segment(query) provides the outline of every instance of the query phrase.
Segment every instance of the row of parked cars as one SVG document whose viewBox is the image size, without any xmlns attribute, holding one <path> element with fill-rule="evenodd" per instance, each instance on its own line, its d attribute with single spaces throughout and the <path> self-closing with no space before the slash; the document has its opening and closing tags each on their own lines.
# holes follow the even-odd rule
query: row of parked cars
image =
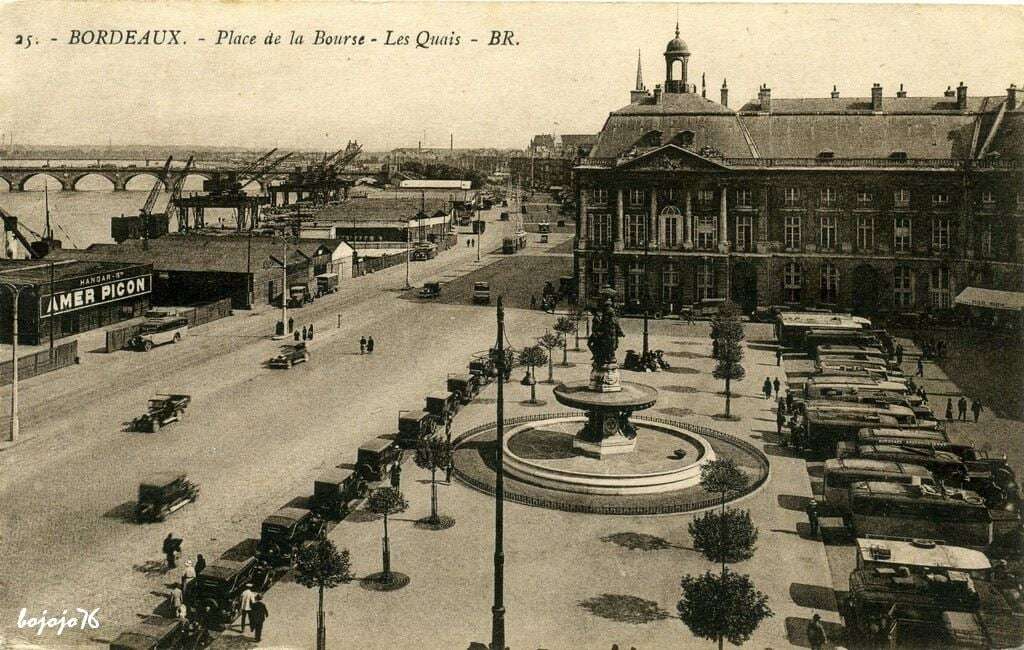
<svg viewBox="0 0 1024 650">
<path fill-rule="evenodd" d="M 1022 540 L 1019 486 L 1006 458 L 970 444 L 953 442 L 932 410 L 895 363 L 892 339 L 883 331 L 874 330 L 869 320 L 840 315 L 786 313 L 777 322 L 777 333 L 783 334 L 787 348 L 807 354 L 815 367 L 792 402 L 788 437 L 783 443 L 823 458 L 823 514 L 839 516 L 858 541 L 857 567 L 850 576 L 850 592 L 843 611 L 848 626 L 867 646 L 912 640 L 927 647 L 1019 647 L 1024 641 L 1024 607 L 1019 580 L 1004 565 L 1019 558 Z"/>
<path fill-rule="evenodd" d="M 448 375 L 447 391 L 426 395 L 422 408 L 399 411 L 397 435 L 372 439 L 359 446 L 354 466 L 347 456 L 337 458 L 314 480 L 313 493 L 304 508 L 289 502 L 261 521 L 260 535 L 255 554 L 237 560 L 219 559 L 209 564 L 190 584 L 183 597 L 190 613 L 190 622 L 156 616 L 147 617 L 118 636 L 110 645 L 112 650 L 190 647 L 200 647 L 208 629 L 220 628 L 234 621 L 240 614 L 242 592 L 250 585 L 254 591 L 262 592 L 269 588 L 278 574 L 292 566 L 301 546 L 324 536 L 329 521 L 341 521 L 375 483 L 387 480 L 390 467 L 400 460 L 403 449 L 413 449 L 422 441 L 450 423 L 462 406 L 471 402 L 481 389 L 496 378 L 495 365 L 487 353 L 481 353 L 471 360 L 465 373 Z M 149 477 L 140 483 L 135 518 L 140 523 L 159 522 L 198 498 L 199 488 L 182 472 L 167 472 Z"/>
</svg>

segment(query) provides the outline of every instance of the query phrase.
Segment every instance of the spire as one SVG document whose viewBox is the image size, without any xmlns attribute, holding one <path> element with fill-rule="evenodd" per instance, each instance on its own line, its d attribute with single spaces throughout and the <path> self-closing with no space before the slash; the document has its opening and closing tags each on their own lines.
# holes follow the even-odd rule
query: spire
<svg viewBox="0 0 1024 650">
<path fill-rule="evenodd" d="M 637 69 L 636 80 L 636 84 L 635 91 L 642 91 L 646 90 L 643 83 L 642 75 L 641 56 L 639 48 L 638 50 Z"/>
<path fill-rule="evenodd" d="M 676 12 L 677 16 L 675 30 L 675 38 L 679 38 L 680 33 L 679 24 L 679 9 L 677 5 L 676 10 Z"/>
</svg>

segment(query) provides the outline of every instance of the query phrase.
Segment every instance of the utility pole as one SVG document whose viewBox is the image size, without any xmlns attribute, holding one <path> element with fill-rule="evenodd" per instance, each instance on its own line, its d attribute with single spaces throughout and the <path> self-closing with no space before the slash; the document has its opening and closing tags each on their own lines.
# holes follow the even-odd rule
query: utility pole
<svg viewBox="0 0 1024 650">
<path fill-rule="evenodd" d="M 12 383 L 11 406 L 11 417 L 8 442 L 14 442 L 19 438 L 20 430 L 18 411 L 18 386 L 19 382 L 18 361 L 19 313 L 19 302 L 20 290 L 26 287 L 3 281 L 2 285 L 10 290 L 12 295 Z"/>
<path fill-rule="evenodd" d="M 503 413 L 503 387 L 505 371 L 504 330 L 504 316 L 501 296 L 497 298 L 497 341 L 494 353 L 497 372 L 497 426 L 496 439 L 495 528 L 494 567 L 494 588 L 492 612 L 492 630 L 490 650 L 505 650 L 505 610 L 503 602 L 503 594 L 504 582 L 503 578 L 504 564 L 503 541 L 503 505 L 504 497 L 503 474 L 503 450 L 504 436 Z"/>
<path fill-rule="evenodd" d="M 411 248 L 411 225 L 407 222 L 406 232 L 407 234 L 406 241 L 407 245 L 406 266 L 405 289 L 407 290 L 412 288 L 410 281 Z"/>
<path fill-rule="evenodd" d="M 290 334 L 288 326 L 287 305 L 289 294 L 287 264 L 287 238 L 282 236 L 283 249 L 282 268 L 283 272 L 282 299 L 282 327 L 285 335 Z"/>
<path fill-rule="evenodd" d="M 642 295 L 643 323 L 642 358 L 646 359 L 649 352 L 649 341 L 648 318 L 649 303 L 648 288 L 648 269 L 649 233 L 645 232 L 643 262 L 643 288 Z"/>
<path fill-rule="evenodd" d="M 481 248 L 480 241 L 483 231 L 480 226 L 481 222 L 480 217 L 480 208 L 478 203 L 475 207 L 476 211 L 476 220 L 477 226 L 475 236 L 476 234 L 476 243 L 477 252 L 476 260 L 478 264 L 481 260 Z"/>
</svg>

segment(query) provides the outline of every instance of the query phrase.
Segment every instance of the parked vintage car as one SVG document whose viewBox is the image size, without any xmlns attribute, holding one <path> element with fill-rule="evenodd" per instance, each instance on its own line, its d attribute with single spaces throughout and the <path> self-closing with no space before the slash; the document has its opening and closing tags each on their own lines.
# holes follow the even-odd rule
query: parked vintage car
<svg viewBox="0 0 1024 650">
<path fill-rule="evenodd" d="M 488 352 L 482 352 L 474 355 L 468 366 L 468 370 L 470 374 L 477 377 L 480 388 L 490 383 L 493 379 L 494 369 L 494 363 Z"/>
<path fill-rule="evenodd" d="M 140 482 L 138 489 L 138 498 L 135 510 L 135 520 L 140 523 L 162 521 L 170 514 L 198 498 L 199 487 L 187 480 L 185 472 L 161 472 L 149 476 Z"/>
<path fill-rule="evenodd" d="M 430 413 L 436 418 L 438 422 L 445 422 L 448 418 L 453 416 L 458 412 L 460 405 L 457 396 L 449 391 L 444 393 L 433 393 L 426 396 L 424 410 Z"/>
<path fill-rule="evenodd" d="M 433 435 L 438 425 L 437 419 L 429 412 L 422 410 L 404 410 L 399 412 L 398 425 L 398 445 L 404 449 L 414 449 L 422 439 Z"/>
<path fill-rule="evenodd" d="M 307 362 L 310 357 L 309 351 L 304 342 L 300 342 L 282 346 L 280 352 L 268 362 L 269 367 L 289 369 L 294 365 L 300 363 Z"/>
<path fill-rule="evenodd" d="M 305 285 L 296 285 L 289 288 L 288 307 L 293 309 L 302 307 L 305 305 L 313 302 L 313 298 L 310 293 L 309 288 Z"/>
<path fill-rule="evenodd" d="M 340 520 L 349 512 L 349 502 L 365 496 L 367 491 L 366 483 L 357 471 L 337 468 L 331 468 L 316 478 L 314 485 L 314 490 L 311 504 L 313 511 L 322 517 L 334 520 Z"/>
<path fill-rule="evenodd" d="M 229 624 L 237 618 L 241 609 L 241 595 L 248 585 L 252 585 L 251 590 L 258 592 L 264 592 L 271 583 L 271 566 L 256 557 L 249 557 L 242 561 L 217 560 L 208 565 L 190 582 L 184 598 L 186 604 L 195 617 L 209 627 L 221 627 Z"/>
<path fill-rule="evenodd" d="M 357 470 L 364 480 L 372 482 L 386 480 L 388 468 L 400 458 L 401 450 L 397 445 L 395 441 L 382 438 L 375 438 L 364 443 L 358 448 L 357 463 Z"/>
<path fill-rule="evenodd" d="M 261 536 L 259 544 L 259 558 L 274 566 L 290 564 L 296 551 L 306 542 L 321 537 L 325 531 L 324 520 L 310 509 L 285 506 L 278 509 L 275 513 L 265 518 L 261 525 Z"/>
<path fill-rule="evenodd" d="M 182 317 L 167 317 L 147 319 L 141 326 L 139 332 L 129 340 L 128 344 L 130 348 L 149 352 L 154 346 L 168 343 L 177 343 L 187 334 L 188 326 L 188 320 Z"/>
<path fill-rule="evenodd" d="M 489 283 L 485 282 L 475 282 L 473 287 L 472 296 L 472 302 L 475 304 L 490 304 L 491 295 Z"/>
<path fill-rule="evenodd" d="M 149 400 L 146 413 L 132 421 L 131 429 L 135 431 L 143 431 L 153 433 L 157 431 L 163 426 L 181 420 L 191 400 L 190 395 L 180 394 L 159 394 Z"/>
<path fill-rule="evenodd" d="M 424 298 L 435 298 L 441 295 L 441 283 L 437 282 L 425 282 L 419 293 L 419 297 Z"/>
<path fill-rule="evenodd" d="M 109 645 L 110 650 L 150 650 L 182 647 L 185 635 L 185 622 L 175 618 L 166 618 L 162 616 L 147 616 L 119 634 Z"/>
<path fill-rule="evenodd" d="M 478 375 L 468 374 L 449 374 L 447 381 L 447 388 L 450 393 L 454 394 L 459 402 L 463 404 L 469 404 L 479 392 L 480 388 L 480 381 Z"/>
<path fill-rule="evenodd" d="M 337 292 L 339 284 L 339 275 L 336 273 L 325 273 L 316 276 L 317 290 L 316 296 L 318 297 Z"/>
</svg>

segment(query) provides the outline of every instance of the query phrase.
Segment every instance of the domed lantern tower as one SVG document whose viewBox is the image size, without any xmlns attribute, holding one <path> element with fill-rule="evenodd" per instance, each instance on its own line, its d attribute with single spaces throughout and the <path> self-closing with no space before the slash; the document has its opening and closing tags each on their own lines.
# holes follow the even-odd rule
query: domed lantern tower
<svg viewBox="0 0 1024 650">
<path fill-rule="evenodd" d="M 675 38 L 668 42 L 664 55 L 666 63 L 665 93 L 685 93 L 690 91 L 687 81 L 687 70 L 690 53 L 685 42 L 679 38 L 679 25 L 677 20 Z M 677 61 L 679 64 L 680 78 L 675 79 L 675 69 Z"/>
</svg>

